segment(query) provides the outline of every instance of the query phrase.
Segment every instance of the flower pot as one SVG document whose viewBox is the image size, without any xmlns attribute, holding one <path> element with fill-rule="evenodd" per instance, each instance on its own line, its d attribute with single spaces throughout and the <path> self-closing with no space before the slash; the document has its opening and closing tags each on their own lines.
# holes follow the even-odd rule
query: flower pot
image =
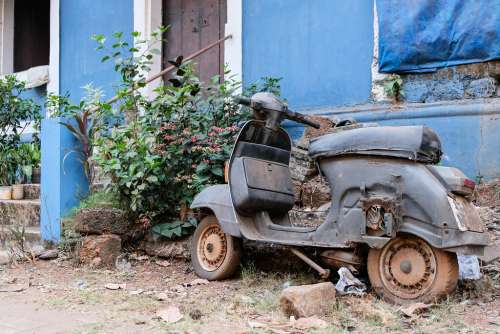
<svg viewBox="0 0 500 334">
<path fill-rule="evenodd" d="M 41 176 L 41 170 L 38 166 L 37 168 L 33 168 L 32 181 L 33 184 L 40 184 Z"/>
<path fill-rule="evenodd" d="M 21 184 L 16 184 L 12 186 L 12 199 L 15 200 L 22 200 L 24 197 L 24 186 Z"/>
<path fill-rule="evenodd" d="M 0 186 L 0 200 L 8 200 L 12 199 L 12 187 L 10 186 Z"/>
</svg>

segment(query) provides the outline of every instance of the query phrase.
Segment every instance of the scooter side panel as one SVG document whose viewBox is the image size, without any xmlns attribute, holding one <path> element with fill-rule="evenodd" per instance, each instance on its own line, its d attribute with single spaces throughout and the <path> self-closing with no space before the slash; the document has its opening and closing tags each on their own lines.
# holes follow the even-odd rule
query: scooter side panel
<svg viewBox="0 0 500 334">
<path fill-rule="evenodd" d="M 239 227 L 233 208 L 230 194 L 229 185 L 224 184 L 222 185 L 214 185 L 206 188 L 195 197 L 191 205 L 192 209 L 198 208 L 199 209 L 205 208 L 211 210 L 217 218 L 224 232 L 235 237 L 241 237 L 240 227 Z"/>
<path fill-rule="evenodd" d="M 396 232 L 404 232 L 419 236 L 437 248 L 450 248 L 458 246 L 456 235 L 461 234 L 460 240 L 462 246 L 473 245 L 486 245 L 485 236 L 471 231 L 460 231 L 452 209 L 448 201 L 448 194 L 446 189 L 434 175 L 422 164 L 402 159 L 391 159 L 376 157 L 343 156 L 324 159 L 320 161 L 321 170 L 327 178 L 331 188 L 333 202 L 325 223 L 319 227 L 315 237 L 320 240 L 331 238 L 337 241 L 350 242 L 363 242 L 367 235 L 366 214 L 363 208 L 370 201 L 382 198 L 394 203 L 394 216 L 396 223 Z"/>
</svg>

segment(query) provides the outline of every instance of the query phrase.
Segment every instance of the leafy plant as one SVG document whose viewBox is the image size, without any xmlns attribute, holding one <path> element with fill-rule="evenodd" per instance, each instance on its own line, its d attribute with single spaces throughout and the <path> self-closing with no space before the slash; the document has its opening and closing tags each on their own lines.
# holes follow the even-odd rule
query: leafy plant
<svg viewBox="0 0 500 334">
<path fill-rule="evenodd" d="M 33 126 L 38 129 L 41 118 L 40 107 L 31 99 L 23 98 L 22 95 L 26 90 L 25 84 L 17 80 L 15 76 L 8 75 L 0 79 L 0 184 L 7 185 L 11 184 L 15 181 L 18 174 L 19 163 L 23 163 L 19 159 L 18 151 L 22 135 L 29 126 Z"/>
<path fill-rule="evenodd" d="M 152 231 L 155 233 L 163 236 L 170 239 L 177 237 L 182 237 L 190 234 L 195 229 L 197 225 L 197 221 L 194 217 L 190 217 L 184 221 L 179 219 L 174 221 L 170 223 L 156 224 L 158 225 L 153 226 Z"/>
<path fill-rule="evenodd" d="M 244 95 L 250 96 L 256 93 L 263 92 L 268 92 L 273 94 L 279 97 L 281 96 L 281 83 L 282 77 L 274 77 L 266 76 L 261 78 L 258 82 L 253 83 L 245 89 Z"/>
<path fill-rule="evenodd" d="M 386 94 L 390 97 L 394 98 L 398 102 L 402 96 L 403 98 L 405 95 L 404 91 L 402 87 L 403 85 L 403 81 L 401 77 L 397 74 L 391 74 L 389 77 L 384 80 L 384 90 Z"/>
</svg>

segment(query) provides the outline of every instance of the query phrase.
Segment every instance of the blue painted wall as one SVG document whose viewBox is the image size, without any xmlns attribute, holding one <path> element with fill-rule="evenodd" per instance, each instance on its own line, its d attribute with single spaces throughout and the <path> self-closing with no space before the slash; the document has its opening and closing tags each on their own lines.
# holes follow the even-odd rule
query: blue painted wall
<svg viewBox="0 0 500 334">
<path fill-rule="evenodd" d="M 293 108 L 309 108 L 314 107 L 348 105 L 364 103 L 369 99 L 371 90 L 371 67 L 373 52 L 373 0 L 343 1 L 321 0 L 244 0 L 243 5 L 243 82 L 245 86 L 255 82 L 264 76 L 283 77 L 282 86 L 282 94 Z"/>
<path fill-rule="evenodd" d="M 326 117 L 333 116 L 342 119 L 353 118 L 359 122 L 373 122 L 383 125 L 426 125 L 435 130 L 438 134 L 442 142 L 443 156 L 441 163 L 446 166 L 458 167 L 469 177 L 473 179 L 480 176 L 487 180 L 500 177 L 500 131 L 500 98 L 484 103 L 477 101 L 450 103 L 443 103 L 415 106 L 409 105 L 401 110 L 382 109 L 362 111 L 340 111 L 332 110 L 321 114 Z M 303 127 L 291 123 L 287 123 L 289 132 L 297 139 L 302 133 Z"/>
<path fill-rule="evenodd" d="M 121 31 L 129 35 L 133 29 L 133 0 L 112 0 L 100 1 L 78 0 L 65 0 L 60 3 L 60 84 L 59 90 L 62 95 L 68 92 L 73 100 L 77 101 L 84 95 L 83 86 L 90 83 L 105 90 L 107 98 L 113 95 L 113 85 L 117 80 L 112 64 L 99 61 L 102 55 L 95 51 L 96 43 L 90 39 L 93 34 L 102 34 L 108 36 L 115 32 Z M 42 123 L 42 153 L 41 228 L 43 240 L 59 241 L 61 229 L 60 218 L 68 214 L 71 210 L 88 191 L 88 186 L 80 163 L 77 154 L 73 153 L 78 144 L 74 137 L 64 127 L 59 124 L 57 119 L 45 119 Z"/>
<path fill-rule="evenodd" d="M 95 87 L 103 88 L 108 97 L 114 96 L 112 86 L 118 77 L 113 70 L 111 63 L 101 63 L 102 54 L 95 50 L 97 43 L 90 38 L 94 34 L 101 34 L 107 37 L 108 45 L 112 39 L 111 35 L 115 32 L 122 32 L 129 36 L 133 29 L 133 0 L 110 0 L 100 1 L 78 0 L 65 0 L 60 3 L 61 18 L 60 27 L 60 93 L 70 92 L 72 98 L 78 101 L 83 94 L 82 86 L 92 82 Z"/>
</svg>

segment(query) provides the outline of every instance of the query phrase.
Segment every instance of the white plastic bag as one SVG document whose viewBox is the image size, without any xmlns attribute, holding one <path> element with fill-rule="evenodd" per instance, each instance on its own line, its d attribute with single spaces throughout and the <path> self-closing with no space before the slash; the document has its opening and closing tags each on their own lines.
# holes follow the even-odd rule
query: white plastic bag
<svg viewBox="0 0 500 334">
<path fill-rule="evenodd" d="M 481 275 L 479 263 L 477 256 L 469 255 L 458 255 L 459 273 L 459 280 L 477 280 L 481 278 Z"/>
<path fill-rule="evenodd" d="M 364 295 L 366 290 L 366 285 L 363 283 L 350 272 L 350 270 L 345 267 L 341 267 L 338 271 L 340 277 L 335 287 L 337 291 L 340 295 L 352 294 L 353 295 Z"/>
</svg>

